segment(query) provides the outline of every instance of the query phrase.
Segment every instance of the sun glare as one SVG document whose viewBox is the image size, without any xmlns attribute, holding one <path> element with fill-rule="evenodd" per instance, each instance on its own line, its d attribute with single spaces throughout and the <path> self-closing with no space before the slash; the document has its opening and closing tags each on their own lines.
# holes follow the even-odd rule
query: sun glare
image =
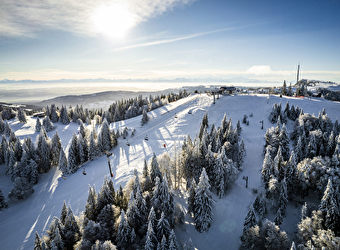
<svg viewBox="0 0 340 250">
<path fill-rule="evenodd" d="M 108 36 L 115 38 L 123 38 L 128 30 L 135 25 L 137 21 L 137 17 L 132 13 L 128 9 L 127 5 L 122 3 L 114 3 L 114 4 L 102 6 L 98 8 L 95 12 L 93 16 L 93 21 L 97 32 L 102 33 Z"/>
</svg>

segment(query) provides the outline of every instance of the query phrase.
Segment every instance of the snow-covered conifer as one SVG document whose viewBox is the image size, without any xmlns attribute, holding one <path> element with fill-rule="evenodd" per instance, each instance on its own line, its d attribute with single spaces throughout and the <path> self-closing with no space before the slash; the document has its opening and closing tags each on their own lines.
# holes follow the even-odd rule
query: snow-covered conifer
<svg viewBox="0 0 340 250">
<path fill-rule="evenodd" d="M 53 130 L 54 128 L 54 126 L 52 122 L 50 121 L 49 116 L 46 116 L 43 120 L 43 125 L 47 133 L 48 132 L 49 132 Z"/>
<path fill-rule="evenodd" d="M 149 221 L 148 226 L 146 237 L 146 240 L 144 248 L 146 250 L 153 250 L 155 246 L 158 242 L 155 234 L 153 229 L 153 225 L 152 225 L 151 221 Z"/>
<path fill-rule="evenodd" d="M 52 166 L 57 166 L 59 165 L 59 161 L 61 148 L 62 147 L 60 138 L 57 131 L 56 131 L 52 138 L 51 149 L 51 155 L 52 157 L 51 162 Z"/>
<path fill-rule="evenodd" d="M 64 247 L 67 249 L 73 249 L 73 245 L 79 240 L 80 233 L 80 229 L 77 223 L 72 210 L 70 206 L 69 206 L 67 210 L 67 215 L 65 219 L 64 227 L 63 238 Z"/>
<path fill-rule="evenodd" d="M 42 124 L 41 126 L 40 120 L 38 117 L 36 120 L 35 130 L 38 134 L 40 132 L 41 128 Z"/>
<path fill-rule="evenodd" d="M 327 229 L 329 229 L 334 230 L 337 225 L 338 222 L 339 224 L 339 218 L 340 212 L 339 214 L 339 209 L 335 196 L 334 190 L 333 188 L 331 179 L 328 179 L 328 183 L 322 199 L 321 200 L 319 207 L 320 211 L 323 213 L 325 220 L 325 225 Z"/>
<path fill-rule="evenodd" d="M 90 220 L 95 220 L 97 216 L 97 209 L 96 211 L 97 205 L 97 194 L 95 190 L 95 186 L 93 186 L 93 189 L 90 185 L 88 195 L 87 202 L 86 202 L 84 214 L 87 219 Z"/>
<path fill-rule="evenodd" d="M 8 207 L 7 202 L 6 204 L 5 198 L 3 194 L 1 188 L 0 191 L 0 211 L 3 209 Z"/>
<path fill-rule="evenodd" d="M 194 206 L 194 219 L 196 226 L 195 224 L 196 229 L 200 232 L 204 232 L 208 230 L 212 221 L 212 212 L 214 203 L 210 189 L 209 179 L 204 168 L 203 169 L 200 178 L 200 180 L 197 186 L 195 195 Z"/>
<path fill-rule="evenodd" d="M 219 157 L 216 159 L 214 169 L 214 183 L 217 191 L 217 195 L 221 198 L 224 196 L 225 188 L 224 169 L 224 165 L 220 154 Z"/>
<path fill-rule="evenodd" d="M 275 224 L 279 226 L 282 224 L 283 219 L 281 207 L 279 207 L 276 213 L 274 220 Z"/>
<path fill-rule="evenodd" d="M 270 176 L 275 173 L 273 173 L 273 162 L 271 158 L 270 151 L 267 149 L 264 161 L 263 162 L 262 170 L 261 172 L 262 176 L 262 180 L 264 183 L 266 187 L 268 187 L 268 183 L 270 179 Z"/>
<path fill-rule="evenodd" d="M 167 239 L 169 237 L 171 228 L 169 223 L 167 219 L 166 219 L 163 211 L 161 214 L 160 220 L 159 218 L 156 228 L 156 233 L 159 243 L 164 235 L 165 235 Z"/>
<path fill-rule="evenodd" d="M 153 184 L 155 184 L 156 177 L 158 177 L 160 180 L 161 182 L 162 178 L 162 174 L 159 167 L 159 162 L 158 164 L 157 158 L 155 153 L 153 153 L 153 156 L 151 160 L 150 167 L 150 177 Z"/>
<path fill-rule="evenodd" d="M 93 132 L 91 132 L 89 146 L 88 154 L 88 158 L 89 160 L 93 160 L 97 155 L 96 143 L 94 137 Z"/>
<path fill-rule="evenodd" d="M 15 201 L 24 199 L 26 198 L 34 192 L 32 185 L 30 184 L 26 178 L 20 177 L 16 177 L 12 188 L 8 195 L 8 198 Z"/>
<path fill-rule="evenodd" d="M 55 104 L 52 104 L 51 107 L 51 112 L 50 110 L 51 116 L 51 121 L 54 123 L 58 122 L 59 118 L 59 116 L 57 112 Z"/>
<path fill-rule="evenodd" d="M 103 151 L 108 151 L 112 149 L 112 144 L 111 135 L 109 127 L 109 125 L 106 119 L 105 118 L 101 126 L 101 129 L 100 134 L 101 132 L 102 147 Z"/>
<path fill-rule="evenodd" d="M 109 187 L 107 176 L 105 176 L 103 183 L 100 190 L 98 194 L 97 205 L 97 214 L 99 214 L 102 208 L 103 208 L 108 204 L 113 204 L 113 200 L 114 198 Z"/>
<path fill-rule="evenodd" d="M 238 158 L 237 167 L 239 170 L 243 170 L 243 164 L 245 157 L 246 153 L 245 146 L 243 138 L 242 137 L 240 144 L 239 143 Z"/>
<path fill-rule="evenodd" d="M 68 212 L 68 208 L 66 204 L 66 202 L 64 199 L 63 205 L 61 210 L 61 214 L 59 218 L 61 223 L 62 223 L 64 226 L 65 222 Z"/>
<path fill-rule="evenodd" d="M 126 218 L 123 208 L 121 211 L 120 219 L 117 231 L 116 240 L 117 238 L 117 246 L 120 250 L 121 249 L 127 248 L 127 247 L 130 242 L 130 235 L 131 229 Z"/>
<path fill-rule="evenodd" d="M 59 122 L 61 122 L 61 123 L 66 125 L 70 123 L 70 119 L 68 115 L 67 109 L 66 105 L 65 108 L 63 105 L 60 111 Z"/>
<path fill-rule="evenodd" d="M 67 174 L 68 174 L 68 162 L 64 151 L 62 147 L 60 150 L 59 165 L 59 170 L 61 170 L 64 175 Z"/>
<path fill-rule="evenodd" d="M 19 121 L 23 123 L 26 123 L 27 121 L 26 114 L 24 110 L 23 111 L 22 107 L 19 107 L 18 111 L 18 115 L 17 116 Z"/>
<path fill-rule="evenodd" d="M 43 250 L 42 247 L 42 241 L 38 233 L 39 232 L 35 232 L 35 239 L 34 246 L 34 250 Z"/>
<path fill-rule="evenodd" d="M 77 171 L 79 163 L 79 159 L 78 144 L 78 139 L 76 134 L 74 132 L 72 137 L 70 145 L 68 151 L 68 171 L 69 173 L 73 173 Z"/>
<path fill-rule="evenodd" d="M 243 232 L 247 231 L 250 228 L 256 225 L 257 224 L 256 222 L 256 218 L 254 210 L 253 205 L 251 205 L 246 216 L 244 223 Z"/>
</svg>

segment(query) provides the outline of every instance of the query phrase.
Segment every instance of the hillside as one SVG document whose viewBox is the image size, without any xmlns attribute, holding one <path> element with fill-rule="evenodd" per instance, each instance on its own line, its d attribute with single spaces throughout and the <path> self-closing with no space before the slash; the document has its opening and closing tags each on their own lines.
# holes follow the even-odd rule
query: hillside
<svg viewBox="0 0 340 250">
<path fill-rule="evenodd" d="M 283 106 L 287 102 L 303 109 L 305 113 L 318 114 L 324 107 L 331 120 L 339 119 L 340 104 L 322 99 L 309 99 L 288 97 L 280 98 L 276 96 L 260 95 L 239 95 L 223 96 L 213 104 L 213 97 L 203 94 L 196 94 L 172 103 L 150 112 L 151 119 L 144 127 L 140 126 L 141 116 L 109 125 L 111 129 L 124 128 L 137 129 L 134 137 L 128 137 L 131 147 L 126 146 L 126 140 L 120 138 L 117 147 L 112 150 L 111 164 L 113 168 L 115 189 L 120 185 L 124 186 L 132 175 L 135 168 L 141 174 L 144 159 L 149 161 L 154 151 L 158 156 L 164 152 L 174 153 L 174 144 L 180 149 L 180 144 L 189 133 L 193 139 L 198 132 L 200 123 L 204 114 L 208 113 L 209 125 L 219 126 L 224 114 L 232 118 L 234 128 L 238 120 L 242 121 L 244 114 L 249 116 L 249 126 L 242 125 L 241 137 L 245 139 L 246 157 L 244 164 L 244 170 L 239 175 L 233 186 L 222 199 L 214 196 L 216 202 L 212 226 L 207 233 L 198 233 L 193 224 L 193 219 L 186 216 L 184 225 L 176 228 L 177 242 L 187 242 L 190 236 L 194 246 L 199 249 L 237 249 L 239 245 L 239 237 L 242 232 L 244 219 L 248 210 L 248 206 L 253 202 L 256 196 L 251 189 L 263 190 L 260 179 L 263 157 L 262 153 L 266 129 L 273 126 L 268 120 L 268 115 L 274 104 L 281 102 Z M 0 244 L 2 249 L 33 249 L 35 233 L 43 234 L 54 216 L 59 216 L 64 199 L 72 207 L 74 214 L 78 215 L 84 209 L 88 193 L 89 185 L 96 185 L 97 191 L 108 174 L 107 159 L 105 155 L 83 165 L 88 175 L 79 171 L 63 179 L 59 170 L 52 169 L 49 173 L 43 174 L 38 184 L 34 186 L 35 193 L 24 201 L 10 204 L 8 209 L 0 211 Z M 31 136 L 34 141 L 37 134 L 34 129 L 36 119 L 30 117 L 27 124 L 20 124 L 16 119 L 9 122 L 16 135 L 23 139 L 27 136 Z M 55 127 L 60 136 L 64 150 L 67 151 L 73 132 L 79 130 L 79 125 L 73 123 L 66 125 L 55 123 Z M 282 225 L 282 229 L 287 231 L 292 239 L 294 228 L 299 218 L 299 211 L 292 209 Z M 13 185 L 4 170 L 5 165 L 0 165 L 0 188 L 6 196 Z M 186 192 L 175 191 L 177 201 L 186 206 Z M 249 176 L 248 188 L 245 188 L 244 176 Z M 287 124 L 288 131 L 292 132 L 292 121 Z M 264 128 L 262 131 L 260 120 L 264 120 Z M 47 136 L 51 137 L 56 131 L 50 131 Z M 143 140 L 147 133 L 149 141 Z"/>
</svg>

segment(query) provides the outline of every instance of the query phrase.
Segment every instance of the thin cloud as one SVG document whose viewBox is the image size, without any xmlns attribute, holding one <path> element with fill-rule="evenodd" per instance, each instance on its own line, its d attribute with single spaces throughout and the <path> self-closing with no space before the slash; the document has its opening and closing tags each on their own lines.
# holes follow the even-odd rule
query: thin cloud
<svg viewBox="0 0 340 250">
<path fill-rule="evenodd" d="M 168 43 L 176 42 L 178 41 L 185 40 L 201 36 L 203 36 L 219 32 L 221 32 L 236 29 L 234 28 L 229 28 L 225 29 L 222 29 L 204 32 L 192 34 L 190 35 L 182 36 L 174 38 L 158 40 L 156 41 L 144 43 L 135 44 L 118 48 L 117 48 L 112 51 L 118 51 L 123 50 L 132 49 L 140 47 L 145 47 L 163 44 Z"/>
<path fill-rule="evenodd" d="M 0 37 L 34 37 L 40 30 L 61 30 L 69 32 L 82 33 L 88 35 L 92 35 L 98 32 L 92 21 L 92 16 L 97 8 L 112 4 L 112 0 L 52 0 L 48 1 L 34 0 L 29 1 L 25 0 L 0 0 Z M 197 0 L 169 0 L 165 1 L 161 0 L 117 0 L 113 2 L 122 2 L 128 6 L 129 11 L 137 17 L 137 23 L 144 21 L 172 10 L 177 7 L 186 6 Z"/>
</svg>

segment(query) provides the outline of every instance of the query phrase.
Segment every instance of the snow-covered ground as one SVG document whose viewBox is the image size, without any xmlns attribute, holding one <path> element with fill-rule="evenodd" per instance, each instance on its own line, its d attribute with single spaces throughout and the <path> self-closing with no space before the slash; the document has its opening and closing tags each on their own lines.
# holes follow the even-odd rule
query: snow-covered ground
<svg viewBox="0 0 340 250">
<path fill-rule="evenodd" d="M 158 156 L 166 151 L 173 155 L 175 144 L 179 150 L 179 145 L 188 134 L 194 139 L 203 116 L 208 111 L 209 124 L 220 125 L 224 113 L 231 117 L 235 128 L 238 120 L 242 120 L 244 115 L 249 115 L 249 126 L 242 125 L 242 131 L 241 135 L 244 139 L 247 153 L 244 164 L 244 170 L 239 175 L 233 186 L 221 200 L 214 196 L 216 202 L 214 212 L 213 223 L 209 231 L 205 233 L 199 233 L 194 229 L 193 219 L 186 217 L 185 225 L 175 228 L 178 242 L 187 241 L 190 236 L 196 249 L 238 249 L 239 241 L 248 207 L 254 200 L 256 196 L 252 189 L 262 190 L 260 176 L 263 158 L 262 151 L 266 129 L 273 126 L 268 120 L 268 116 L 273 104 L 281 102 L 283 107 L 288 99 L 291 105 L 298 106 L 308 113 L 318 115 L 319 111 L 325 107 L 327 114 L 332 120 L 339 119 L 340 109 L 340 104 L 322 99 L 280 98 L 276 96 L 260 95 L 239 95 L 223 96 L 213 104 L 213 97 L 203 94 L 196 94 L 164 106 L 149 113 L 151 119 L 144 127 L 140 126 L 141 116 L 113 124 L 110 128 L 126 127 L 137 130 L 134 137 L 128 137 L 131 147 L 126 146 L 126 140 L 120 138 L 117 147 L 112 150 L 111 163 L 113 170 L 115 187 L 124 186 L 133 173 L 134 168 L 141 174 L 144 159 L 150 160 L 154 151 Z M 24 201 L 10 204 L 8 209 L 0 211 L 0 249 L 33 249 L 34 244 L 35 230 L 41 235 L 47 228 L 54 216 L 60 216 L 61 209 L 64 199 L 72 208 L 75 215 L 84 210 L 89 187 L 95 185 L 98 192 L 102 184 L 105 176 L 109 174 L 106 155 L 84 164 L 88 175 L 83 175 L 81 170 L 68 176 L 66 180 L 62 179 L 60 170 L 53 169 L 48 173 L 42 175 L 37 185 L 34 186 L 35 193 Z M 11 127 L 21 139 L 30 136 L 34 141 L 37 134 L 34 132 L 35 119 L 29 118 L 27 124 L 20 124 L 16 119 L 9 122 Z M 67 150 L 68 145 L 74 131 L 78 131 L 79 125 L 72 123 L 66 126 L 60 123 L 55 124 L 61 139 L 63 148 Z M 0 188 L 6 196 L 13 185 L 4 170 L 5 165 L 0 165 Z M 298 218 L 285 218 L 282 227 L 286 230 L 294 230 L 295 224 Z M 178 201 L 185 204 L 185 194 L 176 191 Z M 243 176 L 249 176 L 248 188 L 245 187 Z M 264 130 L 261 129 L 260 120 L 264 120 Z M 292 124 L 291 120 L 287 127 L 291 132 Z M 51 138 L 55 131 L 47 133 Z M 143 140 L 147 133 L 149 141 Z M 292 210 L 286 214 L 297 214 Z"/>
</svg>

